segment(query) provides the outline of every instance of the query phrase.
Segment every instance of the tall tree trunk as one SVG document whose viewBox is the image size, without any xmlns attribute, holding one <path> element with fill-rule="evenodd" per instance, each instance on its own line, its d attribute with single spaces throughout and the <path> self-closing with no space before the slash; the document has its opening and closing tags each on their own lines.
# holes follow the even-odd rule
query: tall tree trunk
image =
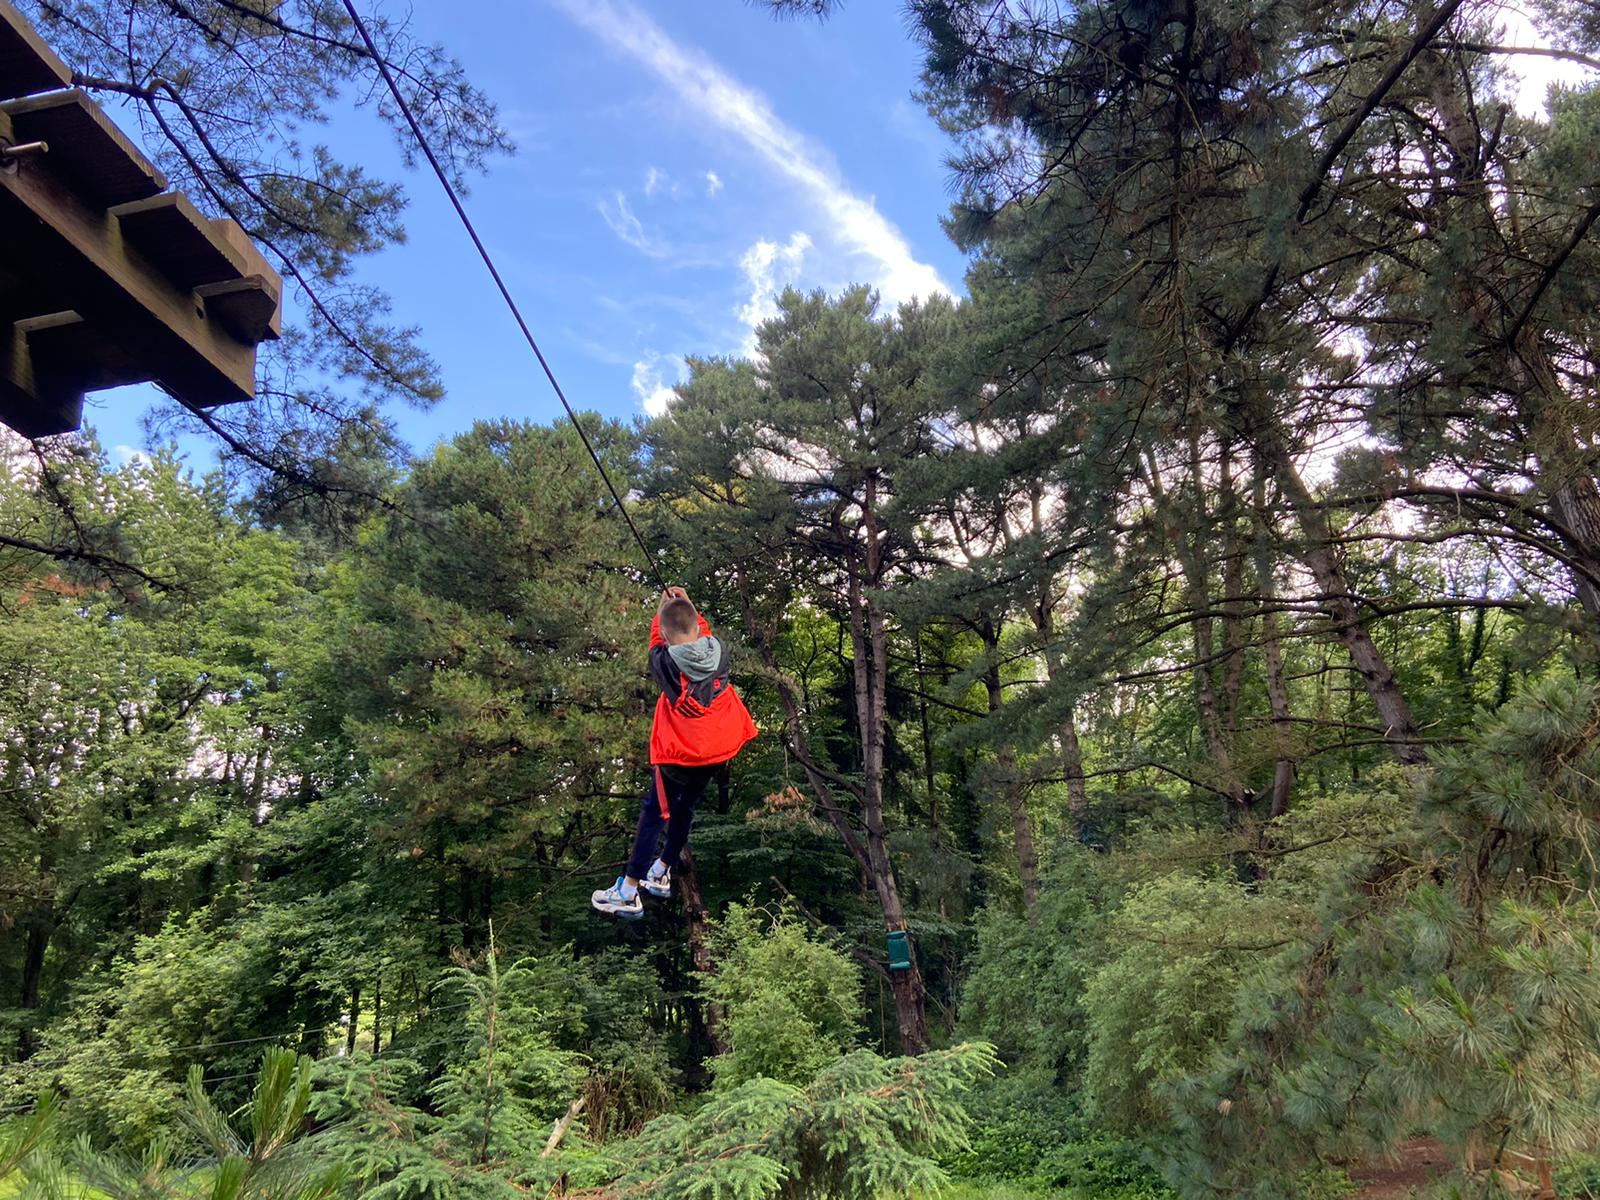
<svg viewBox="0 0 1600 1200">
<path fill-rule="evenodd" d="M 939 812 L 937 800 L 934 752 L 928 712 L 926 681 L 922 647 L 922 629 L 918 628 L 913 645 L 918 688 L 919 717 L 925 784 L 928 803 L 930 824 L 937 828 Z"/>
<path fill-rule="evenodd" d="M 887 848 L 887 830 L 884 818 L 884 763 L 886 738 L 887 630 L 885 613 L 872 591 L 883 584 L 881 533 L 877 523 L 877 481 L 868 479 L 863 510 L 864 553 L 860 571 L 849 572 L 850 621 L 858 723 L 863 745 L 862 811 L 870 873 L 882 907 L 886 930 L 906 930 L 912 961 L 910 968 L 890 972 L 902 1052 L 909 1054 L 922 1054 L 930 1045 L 925 1016 L 925 988 L 906 921 L 898 883 Z"/>
<path fill-rule="evenodd" d="M 1253 550 L 1257 588 L 1262 600 L 1262 638 L 1267 674 L 1266 681 L 1276 756 L 1270 802 L 1270 816 L 1281 817 L 1288 810 L 1297 763 L 1286 751 L 1292 740 L 1292 717 L 1281 648 L 1278 615 L 1275 610 L 1276 592 L 1270 542 L 1270 525 L 1266 510 L 1265 481 L 1258 473 L 1254 488 L 1254 513 L 1257 529 Z"/>
<path fill-rule="evenodd" d="M 1064 782 L 1067 790 L 1069 817 L 1074 838 L 1081 844 L 1088 844 L 1090 836 L 1086 781 L 1074 706 L 1067 706 L 1061 720 L 1058 733 L 1061 749 Z M 1043 649 L 1043 660 L 1047 678 L 1053 685 L 1064 676 L 1064 664 L 1055 644 L 1054 624 L 1055 620 L 1053 600 L 1048 586 L 1041 594 L 1032 615 Z"/>
<path fill-rule="evenodd" d="M 1387 661 L 1363 623 L 1356 599 L 1333 552 L 1333 535 L 1326 514 L 1306 486 L 1286 446 L 1281 425 L 1263 401 L 1258 399 L 1251 414 L 1260 466 L 1276 483 L 1279 491 L 1293 509 L 1305 541 L 1301 557 L 1333 615 L 1334 630 L 1346 650 L 1376 710 L 1396 759 L 1404 765 L 1419 765 L 1428 761 L 1415 719 Z"/>
<path fill-rule="evenodd" d="M 1194 664 L 1192 672 L 1199 723 L 1211 760 L 1212 772 L 1217 781 L 1215 790 L 1224 797 L 1225 816 L 1230 825 L 1240 822 L 1248 811 L 1251 795 L 1236 768 L 1230 739 L 1225 727 L 1215 683 L 1216 660 L 1215 625 L 1210 614 L 1212 603 L 1203 543 L 1211 517 L 1205 503 L 1198 433 L 1189 438 L 1194 511 L 1179 512 L 1177 503 L 1170 500 L 1153 456 L 1145 474 L 1153 495 L 1177 531 L 1175 550 L 1185 583 L 1187 601 L 1194 616 L 1191 623 Z M 1192 529 L 1184 529 L 1185 522 L 1192 523 Z"/>
<path fill-rule="evenodd" d="M 1069 817 L 1075 840 L 1086 845 L 1093 839 L 1090 825 L 1085 773 L 1074 708 L 1067 707 L 1060 723 L 1059 734 L 1062 751 L 1064 779 L 1067 791 Z M 1050 669 L 1047 656 L 1047 674 Z"/>
<path fill-rule="evenodd" d="M 1468 316 L 1489 350 L 1495 382 L 1503 382 L 1517 396 L 1530 448 L 1537 464 L 1538 481 L 1547 495 L 1576 594 L 1591 624 L 1591 637 L 1600 637 L 1600 493 L 1594 456 L 1581 448 L 1574 430 L 1573 399 L 1563 386 L 1539 328 L 1531 314 L 1524 318 L 1505 297 L 1516 296 L 1515 305 L 1523 303 L 1520 287 L 1494 288 L 1470 278 L 1473 286 Z M 1468 204 L 1467 223 L 1478 240 L 1532 262 L 1532 252 L 1515 233 L 1509 237 L 1501 227 L 1502 216 L 1487 174 L 1493 150 L 1484 144 L 1484 129 L 1454 84 L 1453 75 L 1441 71 L 1433 96 L 1445 136 L 1460 165 L 1456 194 Z"/>
<path fill-rule="evenodd" d="M 1013 745 L 1008 737 L 999 734 L 996 742 L 997 782 L 1005 799 L 1012 826 L 1024 908 L 1031 913 L 1037 902 L 1039 866 L 1032 823 L 1018 769 Z M 998 659 L 999 651 L 999 630 L 992 621 L 985 621 L 979 628 L 989 661 L 984 673 L 988 712 L 992 715 L 999 712 L 1004 703 Z"/>
<path fill-rule="evenodd" d="M 1231 447 L 1224 438 L 1221 453 L 1221 492 L 1219 515 L 1223 525 L 1223 593 L 1222 607 L 1223 645 L 1221 715 L 1223 730 L 1230 746 L 1237 743 L 1239 709 L 1244 667 L 1245 626 L 1244 607 L 1245 550 L 1240 537 L 1238 496 L 1235 490 Z"/>
<path fill-rule="evenodd" d="M 693 969 L 701 976 L 709 976 L 716 970 L 710 947 L 710 921 L 693 854 L 686 849 L 681 854 L 677 868 L 673 871 L 674 883 L 680 893 L 687 931 L 687 937 Z M 707 1042 L 714 1054 L 723 1054 L 728 1048 L 723 1031 L 724 1015 L 721 1004 L 705 1000 L 701 1006 L 701 1018 Z"/>
<path fill-rule="evenodd" d="M 24 1022 L 18 1036 L 18 1059 L 27 1059 L 36 1049 L 36 1041 L 30 1015 L 36 1012 L 40 1005 L 43 971 L 48 949 L 56 924 L 54 908 L 42 908 L 34 912 L 29 920 L 25 942 L 20 1006 L 24 1014 Z"/>
<path fill-rule="evenodd" d="M 864 882 L 876 893 L 887 929 L 905 929 L 905 917 L 895 874 L 887 851 L 881 788 L 882 744 L 878 743 L 878 787 L 875 803 L 865 782 L 855 782 L 828 770 L 812 757 L 805 735 L 804 715 L 792 681 L 779 669 L 771 640 L 758 624 L 747 580 L 737 571 L 734 578 L 740 595 L 746 633 L 773 682 L 783 711 L 790 751 L 800 765 L 819 804 L 857 864 Z M 902 1049 L 909 1054 L 922 1053 L 929 1045 L 924 1011 L 925 987 L 916 960 L 913 942 L 911 970 L 891 972 L 891 987 L 895 998 Z M 839 805 L 836 788 L 854 795 L 861 808 L 864 837 L 852 826 L 850 815 Z M 858 607 L 852 604 L 852 626 L 863 631 L 854 648 L 859 671 L 867 672 L 865 624 Z M 868 682 L 858 677 L 854 681 L 859 704 Z M 852 577 L 852 599 L 860 594 L 859 578 Z M 863 732 L 864 758 L 870 762 L 872 755 Z"/>
<path fill-rule="evenodd" d="M 353 1055 L 357 1043 L 359 1019 L 361 1011 L 361 992 L 359 984 L 351 988 L 350 999 L 350 1017 L 346 1035 L 346 1056 Z"/>
</svg>

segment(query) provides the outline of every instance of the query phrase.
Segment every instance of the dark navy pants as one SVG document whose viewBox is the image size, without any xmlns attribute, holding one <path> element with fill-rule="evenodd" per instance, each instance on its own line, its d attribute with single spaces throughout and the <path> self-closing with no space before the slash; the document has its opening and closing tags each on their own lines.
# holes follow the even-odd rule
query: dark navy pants
<svg viewBox="0 0 1600 1200">
<path fill-rule="evenodd" d="M 653 768 L 650 786 L 644 796 L 633 849 L 626 870 L 628 878 L 643 879 L 655 859 L 663 828 L 666 832 L 665 845 L 659 856 L 669 868 L 676 867 L 681 853 L 688 839 L 696 807 L 721 768 L 718 764 L 702 767 L 664 765 Z"/>
</svg>

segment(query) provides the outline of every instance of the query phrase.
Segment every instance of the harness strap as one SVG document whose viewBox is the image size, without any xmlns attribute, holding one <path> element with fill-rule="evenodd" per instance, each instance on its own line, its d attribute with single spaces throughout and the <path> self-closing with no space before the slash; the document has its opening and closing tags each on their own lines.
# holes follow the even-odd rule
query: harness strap
<svg viewBox="0 0 1600 1200">
<path fill-rule="evenodd" d="M 670 820 L 670 813 L 669 802 L 663 773 L 661 768 L 658 764 L 655 768 L 655 779 L 659 810 L 663 819 Z"/>
</svg>

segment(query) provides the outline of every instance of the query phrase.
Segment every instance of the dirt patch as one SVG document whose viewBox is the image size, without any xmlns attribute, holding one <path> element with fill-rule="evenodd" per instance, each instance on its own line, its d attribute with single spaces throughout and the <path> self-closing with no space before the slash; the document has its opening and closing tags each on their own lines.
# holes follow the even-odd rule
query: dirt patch
<svg viewBox="0 0 1600 1200">
<path fill-rule="evenodd" d="M 1405 1200 L 1414 1195 L 1419 1195 L 1451 1171 L 1454 1165 L 1442 1144 L 1432 1138 L 1419 1138 L 1403 1143 L 1396 1157 L 1351 1167 L 1348 1173 L 1359 1189 L 1353 1195 L 1356 1200 Z"/>
</svg>

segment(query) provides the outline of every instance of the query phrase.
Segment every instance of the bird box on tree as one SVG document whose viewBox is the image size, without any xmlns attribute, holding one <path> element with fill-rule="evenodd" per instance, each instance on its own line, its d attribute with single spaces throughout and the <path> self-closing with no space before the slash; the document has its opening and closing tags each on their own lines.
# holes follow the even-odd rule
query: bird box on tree
<svg viewBox="0 0 1600 1200">
<path fill-rule="evenodd" d="M 152 380 L 185 406 L 198 409 L 254 398 L 256 346 L 280 335 L 281 279 L 234 221 L 206 218 L 183 194 L 167 191 L 167 181 L 83 91 L 72 88 L 72 74 L 8 0 L 0 0 L 0 246 L 0 422 L 31 438 L 78 429 L 85 391 Z"/>
</svg>

